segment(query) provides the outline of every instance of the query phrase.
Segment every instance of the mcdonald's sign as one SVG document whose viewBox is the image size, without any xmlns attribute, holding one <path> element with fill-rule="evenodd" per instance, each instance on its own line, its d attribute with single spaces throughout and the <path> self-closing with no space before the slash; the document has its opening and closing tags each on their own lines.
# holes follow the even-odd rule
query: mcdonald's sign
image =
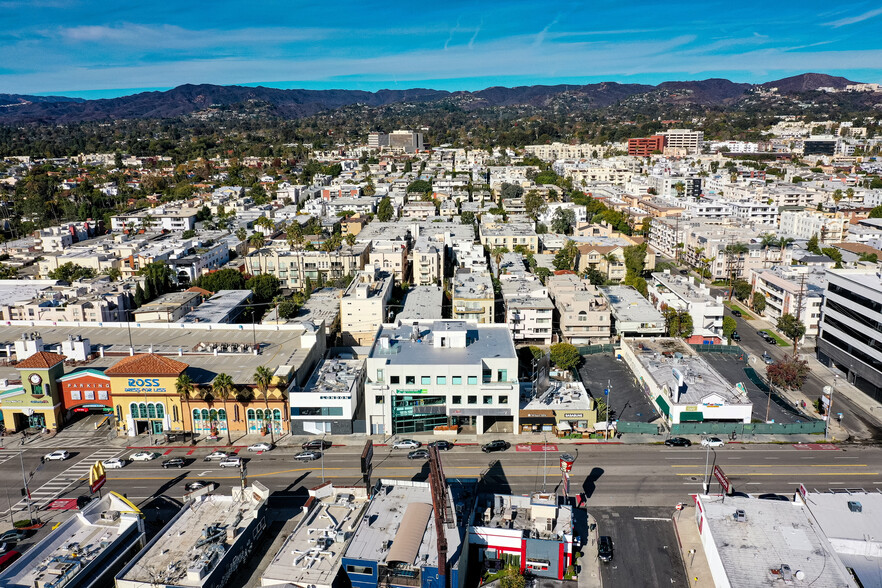
<svg viewBox="0 0 882 588">
<path fill-rule="evenodd" d="M 94 493 L 100 489 L 106 483 L 106 476 L 105 469 L 102 463 L 99 461 L 94 464 L 90 469 L 89 474 L 89 484 L 91 492 Z"/>
</svg>

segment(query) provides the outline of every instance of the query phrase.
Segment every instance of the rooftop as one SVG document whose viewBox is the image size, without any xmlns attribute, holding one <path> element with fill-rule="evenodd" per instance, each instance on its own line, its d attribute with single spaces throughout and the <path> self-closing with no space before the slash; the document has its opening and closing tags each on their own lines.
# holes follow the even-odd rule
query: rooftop
<svg viewBox="0 0 882 588">
<path fill-rule="evenodd" d="M 537 493 L 527 496 L 503 495 L 502 494 L 484 495 L 478 496 L 473 525 L 492 528 L 522 530 L 524 538 L 534 539 L 557 540 L 563 539 L 563 535 L 570 535 L 573 531 L 572 507 L 568 505 L 559 506 L 556 493 Z"/>
<path fill-rule="evenodd" d="M 541 395 L 533 398 L 523 406 L 521 410 L 591 410 L 594 405 L 594 401 L 588 394 L 582 382 L 563 382 L 555 380 L 550 380 L 548 389 Z"/>
<path fill-rule="evenodd" d="M 598 288 L 611 306 L 611 310 L 618 322 L 635 322 L 643 324 L 649 323 L 661 327 L 662 333 L 665 323 L 664 318 L 659 311 L 654 308 L 649 301 L 645 298 L 634 288 L 630 286 L 607 286 Z"/>
<path fill-rule="evenodd" d="M 252 298 L 252 292 L 248 290 L 221 290 L 179 319 L 178 323 L 216 323 L 227 322 L 231 315 L 240 314 L 243 309 L 236 310 Z"/>
<path fill-rule="evenodd" d="M 709 533 L 731 586 L 737 588 L 776 587 L 786 585 L 781 570 L 783 564 L 789 566 L 793 576 L 789 584 L 795 586 L 823 586 L 827 588 L 856 587 L 844 565 L 820 530 L 813 522 L 806 508 L 798 503 L 739 497 L 719 497 L 699 496 Z M 745 521 L 736 520 L 736 510 L 744 510 Z"/>
<path fill-rule="evenodd" d="M 397 323 L 393 324 L 383 324 L 371 350 L 370 358 L 383 357 L 388 364 L 411 365 L 472 365 L 480 362 L 484 358 L 517 358 L 507 324 L 478 324 L 472 321 L 442 320 L 440 321 L 420 321 L 416 330 L 412 324 Z M 433 338 L 442 331 L 446 333 L 465 332 L 465 345 L 461 347 L 454 346 L 436 347 Z"/>
<path fill-rule="evenodd" d="M 7 280 L 0 280 L 0 306 L 5 305 L 15 305 L 19 303 L 27 302 L 36 297 L 44 290 L 57 284 L 56 280 L 22 280 L 11 279 Z"/>
<path fill-rule="evenodd" d="M 479 274 L 467 271 L 456 271 L 454 278 L 454 289 L 453 296 L 458 299 L 494 299 L 494 294 L 493 285 L 490 276 L 483 274 Z"/>
<path fill-rule="evenodd" d="M 323 393 L 332 394 L 351 393 L 353 385 L 363 371 L 364 359 L 349 360 L 337 359 L 327 359 L 321 363 L 305 386 L 302 391 L 312 393 Z"/>
<path fill-rule="evenodd" d="M 442 312 L 443 292 L 440 286 L 414 286 L 406 295 L 403 308 L 397 316 L 398 320 L 405 321 L 435 320 L 442 318 Z"/>
<path fill-rule="evenodd" d="M 711 295 L 709 290 L 703 283 L 696 284 L 693 278 L 677 274 L 671 274 L 669 269 L 662 272 L 655 272 L 651 274 L 652 279 L 681 299 L 688 303 L 699 302 L 722 305 L 722 301 L 721 297 L 715 297 Z"/>
</svg>

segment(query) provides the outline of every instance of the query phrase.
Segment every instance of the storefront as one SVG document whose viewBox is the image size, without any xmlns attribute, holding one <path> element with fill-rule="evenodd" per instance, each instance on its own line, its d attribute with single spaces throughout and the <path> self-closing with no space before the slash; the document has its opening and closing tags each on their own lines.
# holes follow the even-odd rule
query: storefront
<svg viewBox="0 0 882 588">
<path fill-rule="evenodd" d="M 580 410 L 568 409 L 566 410 L 554 410 L 554 416 L 559 433 L 563 435 L 571 432 L 580 433 L 584 433 L 593 430 L 597 418 L 595 410 Z"/>
<path fill-rule="evenodd" d="M 3 422 L 8 432 L 15 432 L 30 428 L 57 430 L 62 422 L 62 410 L 57 380 L 64 374 L 64 356 L 48 352 L 37 352 L 15 365 L 21 376 L 21 385 L 0 391 L 0 406 L 2 410 Z"/>
<path fill-rule="evenodd" d="M 110 378 L 103 371 L 95 369 L 82 369 L 66 374 L 58 379 L 61 394 L 62 406 L 66 422 L 81 415 L 100 413 L 113 413 L 113 404 L 111 393 Z"/>
<path fill-rule="evenodd" d="M 526 409 L 520 411 L 520 416 L 519 420 L 521 433 L 530 434 L 553 433 L 557 422 L 553 410 L 540 410 L 536 409 L 532 410 Z"/>
<path fill-rule="evenodd" d="M 103 373 L 110 378 L 111 396 L 117 415 L 120 434 L 131 436 L 147 433 L 158 435 L 168 432 L 183 431 L 185 427 L 181 405 L 181 399 L 176 390 L 176 379 L 189 367 L 185 363 L 154 354 L 142 354 L 124 358 Z"/>
</svg>

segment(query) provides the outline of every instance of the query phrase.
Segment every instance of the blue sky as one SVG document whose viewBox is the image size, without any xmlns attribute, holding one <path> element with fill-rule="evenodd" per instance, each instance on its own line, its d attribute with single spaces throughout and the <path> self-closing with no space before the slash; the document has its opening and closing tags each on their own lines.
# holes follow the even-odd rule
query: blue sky
<svg viewBox="0 0 882 588">
<path fill-rule="evenodd" d="M 882 2 L 829 3 L 811 0 L 800 2 L 704 2 L 676 0 L 638 4 L 618 1 L 555 2 L 536 0 L 483 1 L 447 0 L 423 2 L 340 0 L 327 2 L 191 0 L 140 2 L 96 0 L 0 0 L 0 93 L 51 94 L 91 97 L 119 96 L 147 89 L 165 89 L 186 83 L 259 84 L 278 87 L 378 89 L 420 87 L 475 90 L 491 86 L 613 81 L 642 83 L 720 77 L 745 82 L 761 82 L 809 71 L 842 75 L 858 81 L 882 82 Z"/>
</svg>

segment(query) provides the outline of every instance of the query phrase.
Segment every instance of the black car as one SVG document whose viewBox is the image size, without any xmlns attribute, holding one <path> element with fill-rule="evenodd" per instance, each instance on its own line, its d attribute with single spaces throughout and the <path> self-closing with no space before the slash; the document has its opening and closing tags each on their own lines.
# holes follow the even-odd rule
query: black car
<svg viewBox="0 0 882 588">
<path fill-rule="evenodd" d="M 429 451 L 426 449 L 417 449 L 408 453 L 407 458 L 412 460 L 415 459 L 428 459 L 429 455 Z"/>
<path fill-rule="evenodd" d="M 449 450 L 453 448 L 454 444 L 449 441 L 445 440 L 437 440 L 439 441 L 434 441 L 428 444 L 428 447 L 436 447 L 438 450 L 443 451 Z"/>
<path fill-rule="evenodd" d="M 17 543 L 27 538 L 29 532 L 22 530 L 18 529 L 14 529 L 6 532 L 0 535 L 0 542 L 5 543 Z"/>
<path fill-rule="evenodd" d="M 734 341 L 738 342 L 741 341 L 741 338 L 737 331 L 733 331 L 731 335 L 731 339 Z"/>
<path fill-rule="evenodd" d="M 731 312 L 732 316 L 737 317 L 742 317 L 742 313 L 738 310 L 736 309 L 732 309 Z"/>
<path fill-rule="evenodd" d="M 483 445 L 481 449 L 486 453 L 500 451 L 505 451 L 510 447 L 510 443 L 503 440 L 495 440 L 490 442 Z"/>
<path fill-rule="evenodd" d="M 666 439 L 664 443 L 667 446 L 686 447 L 690 447 L 692 444 L 690 440 L 685 438 L 679 437 L 671 437 L 673 438 Z"/>
<path fill-rule="evenodd" d="M 324 450 L 328 449 L 332 447 L 332 442 L 327 440 L 319 439 L 314 439 L 303 443 L 301 446 L 303 450 Z"/>
<path fill-rule="evenodd" d="M 612 539 L 608 536 L 600 536 L 598 542 L 598 558 L 603 562 L 607 563 L 612 560 L 614 551 Z"/>
<path fill-rule="evenodd" d="M 775 346 L 777 345 L 777 341 L 773 337 L 769 336 L 766 338 L 766 342 L 771 345 Z"/>
<path fill-rule="evenodd" d="M 184 467 L 185 463 L 184 459 L 180 458 L 173 458 L 165 460 L 161 464 L 163 468 L 167 468 L 174 467 L 180 468 Z"/>
</svg>

